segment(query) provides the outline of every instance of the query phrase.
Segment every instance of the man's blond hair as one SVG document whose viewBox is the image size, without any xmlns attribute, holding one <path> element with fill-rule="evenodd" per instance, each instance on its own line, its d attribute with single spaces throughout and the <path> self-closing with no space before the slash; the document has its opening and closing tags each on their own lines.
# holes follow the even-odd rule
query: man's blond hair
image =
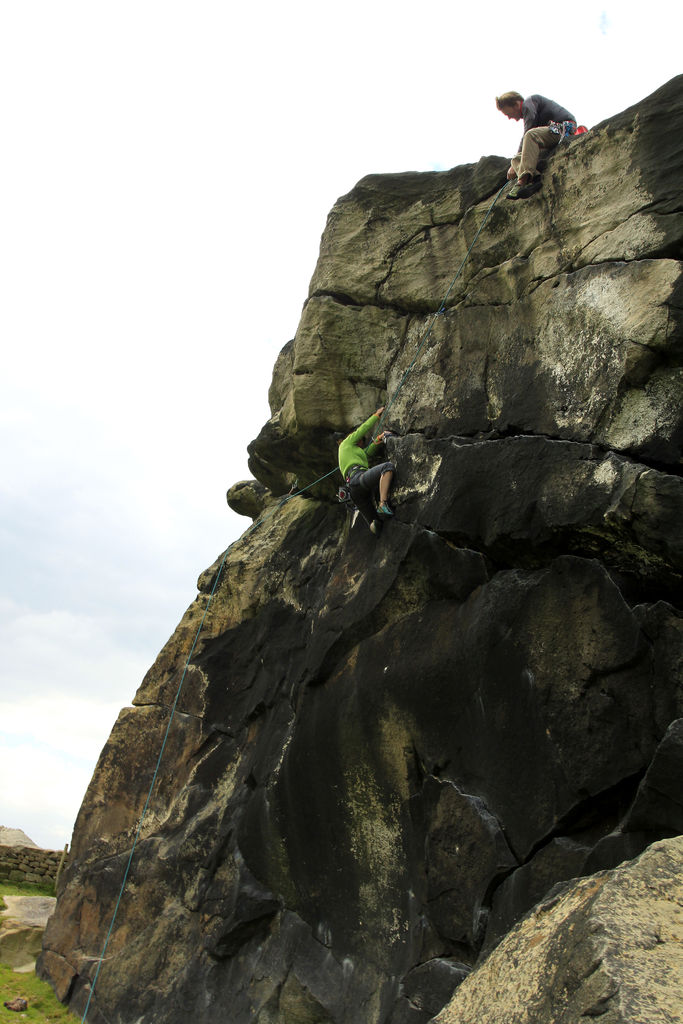
<svg viewBox="0 0 683 1024">
<path fill-rule="evenodd" d="M 496 98 L 496 107 L 500 110 L 504 107 L 511 107 L 515 106 L 524 99 L 522 95 L 515 91 L 510 91 L 502 94 Z"/>
</svg>

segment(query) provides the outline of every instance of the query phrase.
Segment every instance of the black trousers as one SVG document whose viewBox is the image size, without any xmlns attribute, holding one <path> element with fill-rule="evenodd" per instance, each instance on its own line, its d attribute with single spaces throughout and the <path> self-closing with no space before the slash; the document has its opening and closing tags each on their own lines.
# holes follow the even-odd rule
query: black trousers
<svg viewBox="0 0 683 1024">
<path fill-rule="evenodd" d="M 357 472 L 349 478 L 348 483 L 351 498 L 368 524 L 378 517 L 376 511 L 373 498 L 378 499 L 379 495 L 379 480 L 384 473 L 390 471 L 395 472 L 394 463 L 386 462 L 366 470 Z"/>
</svg>

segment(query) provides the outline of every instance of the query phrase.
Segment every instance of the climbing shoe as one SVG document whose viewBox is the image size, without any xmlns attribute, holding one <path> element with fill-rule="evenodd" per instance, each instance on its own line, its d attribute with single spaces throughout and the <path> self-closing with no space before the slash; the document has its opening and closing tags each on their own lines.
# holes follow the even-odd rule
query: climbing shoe
<svg viewBox="0 0 683 1024">
<path fill-rule="evenodd" d="M 394 514 L 388 503 L 382 503 L 378 505 L 378 512 L 382 515 L 387 516 L 391 516 Z"/>
<path fill-rule="evenodd" d="M 528 198 L 541 189 L 542 185 L 540 176 L 525 184 L 520 184 L 518 181 L 510 190 L 506 198 L 513 200 Z"/>
</svg>

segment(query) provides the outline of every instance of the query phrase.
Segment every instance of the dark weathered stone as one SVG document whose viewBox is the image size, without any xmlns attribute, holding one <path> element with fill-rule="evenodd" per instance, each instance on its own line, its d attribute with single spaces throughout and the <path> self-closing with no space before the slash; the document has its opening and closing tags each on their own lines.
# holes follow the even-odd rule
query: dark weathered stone
<svg viewBox="0 0 683 1024">
<path fill-rule="evenodd" d="M 683 579 L 683 480 L 651 469 L 592 446 L 538 437 L 515 437 L 475 442 L 457 438 L 427 441 L 417 434 L 390 442 L 389 451 L 400 468 L 397 496 L 401 503 L 399 518 L 417 521 L 440 534 L 482 550 L 504 564 L 534 564 L 564 551 L 598 556 L 642 589 L 679 596 Z M 431 485 L 425 495 L 425 480 Z"/>
<path fill-rule="evenodd" d="M 671 832 L 667 829 L 655 829 L 648 832 L 636 831 L 624 832 L 618 829 L 600 840 L 586 858 L 582 867 L 581 874 L 589 875 L 597 872 L 614 868 L 625 862 L 633 859 L 640 855 L 650 845 L 663 835 L 670 836 Z"/>
<path fill-rule="evenodd" d="M 481 799 L 460 793 L 454 785 L 429 778 L 422 785 L 428 823 L 425 849 L 428 910 L 430 919 L 438 933 L 453 942 L 476 948 L 486 924 L 485 906 L 489 893 L 495 882 L 517 864 L 506 842 L 499 823 L 490 815 Z"/>
<path fill-rule="evenodd" d="M 567 837 L 560 837 L 549 842 L 529 862 L 513 872 L 494 892 L 484 948 L 488 949 L 509 931 L 516 922 L 547 894 L 549 890 L 559 882 L 573 878 L 583 873 L 588 847 Z"/>
<path fill-rule="evenodd" d="M 255 480 L 248 480 L 236 483 L 227 491 L 227 503 L 232 510 L 241 515 L 248 516 L 255 520 L 261 515 L 266 507 L 274 502 L 273 496 L 265 485 Z"/>
<path fill-rule="evenodd" d="M 411 970 L 403 980 L 401 987 L 401 995 L 395 1004 L 387 1024 L 423 1024 L 428 1021 L 449 1001 L 458 985 L 469 975 L 471 968 L 456 961 L 439 958 L 435 958 Z"/>
<path fill-rule="evenodd" d="M 524 205 L 493 201 L 508 162 L 497 157 L 439 174 L 370 176 L 331 211 L 302 323 L 277 360 L 270 391 L 271 417 L 249 449 L 254 480 L 230 488 L 231 506 L 260 521 L 200 575 L 197 596 L 111 732 L 76 822 L 72 853 L 39 968 L 75 1012 L 83 1012 L 144 806 L 147 810 L 89 1015 L 92 1024 L 203 1024 L 227 1017 L 234 1024 L 421 1024 L 429 1019 L 522 1022 L 527 1002 L 515 989 L 500 1004 L 494 963 L 526 963 L 540 935 L 539 963 L 553 984 L 538 991 L 524 979 L 538 1024 L 560 1024 L 559 991 L 580 1014 L 612 1013 L 613 981 L 636 953 L 627 928 L 607 931 L 605 965 L 592 979 L 596 908 L 603 886 L 615 903 L 669 883 L 680 845 L 653 846 L 680 825 L 672 778 L 681 769 L 676 721 L 683 719 L 683 495 L 680 478 L 683 242 L 679 195 L 683 161 L 683 78 L 549 158 L 542 191 Z M 395 512 L 378 539 L 333 498 L 339 480 L 332 431 L 356 426 L 383 402 L 399 436 L 385 446 L 396 465 Z M 669 1012 L 668 991 L 648 982 L 648 1024 Z M 476 232 L 491 214 L 439 317 L 433 317 Z M 628 1024 L 644 1020 L 630 981 L 621 987 L 636 1008 L 613 1019 Z M 641 853 L 637 867 L 575 880 Z M 679 946 L 646 934 L 647 950 L 672 956 Z M 157 782 L 149 789 L 172 706 L 175 710 Z M 573 988 L 576 972 L 587 972 L 588 992 Z M 307 487 L 306 496 L 288 497 L 295 480 Z M 466 1017 L 446 1017 L 462 998 Z M 631 187 L 605 191 L 610 177 Z"/>
<path fill-rule="evenodd" d="M 629 831 L 658 830 L 670 829 L 673 834 L 683 833 L 683 719 L 678 719 L 671 724 L 659 746 L 637 793 L 635 801 L 624 823 L 624 829 Z"/>
</svg>

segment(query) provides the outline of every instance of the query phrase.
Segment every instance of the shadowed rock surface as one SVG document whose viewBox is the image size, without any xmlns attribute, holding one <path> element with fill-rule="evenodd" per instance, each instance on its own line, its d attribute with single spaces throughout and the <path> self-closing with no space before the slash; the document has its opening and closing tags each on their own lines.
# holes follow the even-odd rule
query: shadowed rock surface
<svg viewBox="0 0 683 1024">
<path fill-rule="evenodd" d="M 253 479 L 230 487 L 229 504 L 258 522 L 199 578 L 199 594 L 115 725 L 83 802 L 39 968 L 75 1012 L 83 1012 L 188 654 L 204 622 L 181 691 L 159 774 L 88 1017 L 95 1024 L 204 1023 L 229 1015 L 231 1024 L 420 1024 L 472 1020 L 471 1004 L 482 1021 L 574 1022 L 579 1011 L 630 1024 L 643 1020 L 630 975 L 631 937 L 595 910 L 600 900 L 628 902 L 634 885 L 679 892 L 683 697 L 682 267 L 683 77 L 551 156 L 541 192 L 525 203 L 499 201 L 407 377 L 426 330 L 504 179 L 508 161 L 494 156 L 448 172 L 366 177 L 331 210 L 299 330 L 277 359 L 269 395 L 272 416 L 250 448 Z M 285 501 L 292 484 L 317 480 L 336 464 L 332 431 L 352 428 L 389 400 L 388 423 L 400 434 L 386 445 L 397 466 L 396 513 L 377 540 L 333 499 L 339 476 Z M 498 998 L 496 957 L 543 973 L 546 954 L 561 974 L 569 1008 L 561 1018 L 551 996 L 527 997 L 524 983 Z M 590 1002 L 581 993 L 598 919 L 610 951 Z M 662 1021 L 681 993 L 654 983 L 650 993 Z M 665 938 L 667 971 L 681 964 L 680 939 Z M 564 919 L 542 902 L 560 882 Z M 575 941 L 562 928 L 567 915 L 580 924 Z"/>
</svg>

